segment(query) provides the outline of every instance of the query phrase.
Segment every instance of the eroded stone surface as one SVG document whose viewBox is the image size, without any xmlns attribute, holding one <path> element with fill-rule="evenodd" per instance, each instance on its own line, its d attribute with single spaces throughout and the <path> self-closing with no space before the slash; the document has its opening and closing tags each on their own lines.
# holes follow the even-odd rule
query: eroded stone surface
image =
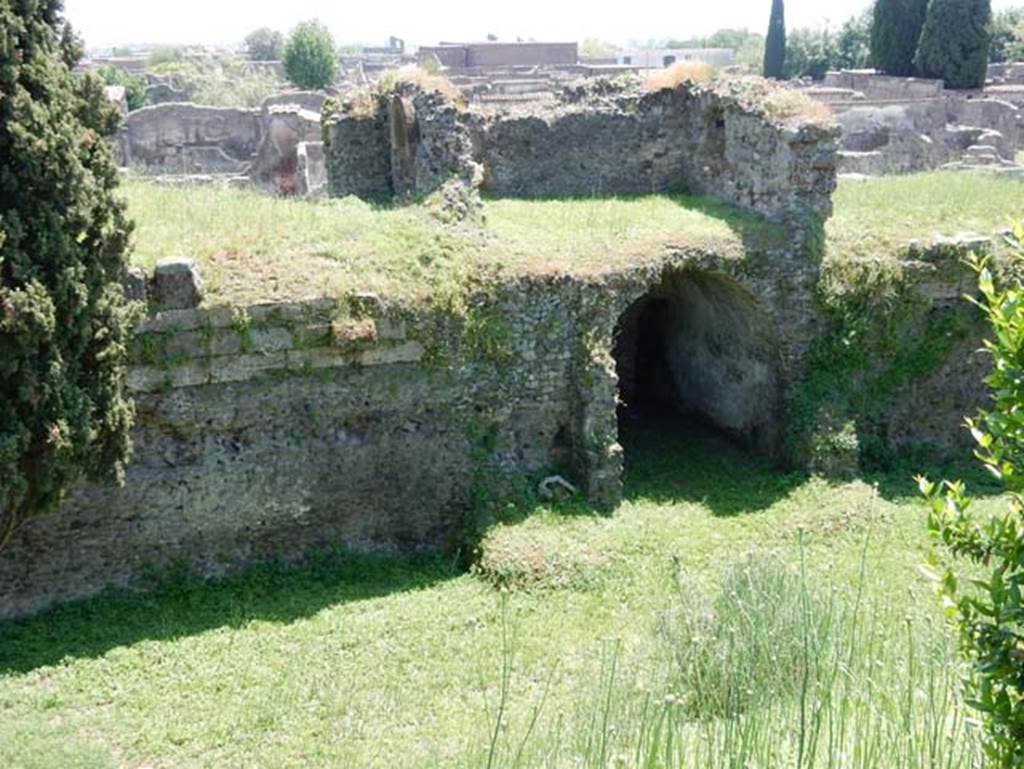
<svg viewBox="0 0 1024 769">
<path fill-rule="evenodd" d="M 202 301 L 203 291 L 202 282 L 197 265 L 194 259 L 179 257 L 162 258 L 156 265 L 152 286 L 152 298 L 160 310 L 179 310 L 197 307 Z"/>
</svg>

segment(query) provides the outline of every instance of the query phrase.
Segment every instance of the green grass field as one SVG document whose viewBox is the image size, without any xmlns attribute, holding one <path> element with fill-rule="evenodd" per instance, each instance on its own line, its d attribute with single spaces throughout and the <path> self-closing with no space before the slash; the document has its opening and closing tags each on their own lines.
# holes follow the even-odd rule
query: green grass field
<svg viewBox="0 0 1024 769">
<path fill-rule="evenodd" d="M 333 556 L 291 569 L 267 567 L 210 586 L 172 579 L 151 595 L 112 595 L 0 628 L 0 767 L 38 767 L 637 767 L 962 767 L 975 755 L 956 693 L 956 662 L 929 584 L 919 571 L 926 555 L 925 513 L 907 473 L 840 484 L 784 473 L 694 426 L 682 423 L 667 431 L 635 430 L 627 445 L 627 501 L 608 517 L 578 507 L 542 508 L 487 535 L 478 572 L 463 574 L 443 559 L 412 562 Z"/>
<path fill-rule="evenodd" d="M 483 223 L 443 229 L 427 208 L 416 206 L 381 208 L 351 198 L 313 203 L 268 197 L 255 192 L 207 188 L 175 189 L 134 181 L 125 186 L 131 216 L 137 221 L 134 262 L 150 268 L 161 257 L 188 255 L 199 260 L 210 303 L 248 303 L 328 295 L 373 290 L 396 298 L 426 299 L 455 291 L 481 277 L 506 274 L 603 271 L 658 258 L 669 247 L 705 249 L 727 258 L 740 258 L 749 249 L 784 244 L 782 231 L 760 219 L 707 198 L 661 195 L 624 199 L 532 200 L 490 200 L 485 205 Z M 825 229 L 831 258 L 867 257 L 892 258 L 902 242 L 971 230 L 987 235 L 1007 225 L 1008 217 L 1024 218 L 1024 181 L 978 174 L 939 172 L 841 183 L 835 198 L 835 213 Z"/>
</svg>

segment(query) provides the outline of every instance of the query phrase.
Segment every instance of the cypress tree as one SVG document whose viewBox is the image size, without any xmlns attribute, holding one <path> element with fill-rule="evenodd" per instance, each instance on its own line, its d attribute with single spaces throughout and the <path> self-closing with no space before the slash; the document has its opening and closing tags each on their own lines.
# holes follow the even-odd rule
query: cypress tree
<svg viewBox="0 0 1024 769">
<path fill-rule="evenodd" d="M 942 79 L 949 89 L 967 89 L 983 87 L 986 79 L 991 32 L 992 13 L 990 0 L 931 0 L 915 60 L 919 73 L 924 77 Z"/>
<path fill-rule="evenodd" d="M 81 46 L 62 17 L 61 0 L 0 0 L 0 549 L 28 517 L 53 507 L 78 475 L 119 479 L 128 454 L 132 407 L 124 392 L 124 370 L 131 315 L 120 284 L 126 265 L 130 231 L 123 205 L 114 195 L 118 179 L 111 148 L 103 137 L 115 131 L 120 119 L 97 78 L 73 76 L 71 68 L 81 56 Z"/>
<path fill-rule="evenodd" d="M 927 11 L 928 0 L 875 0 L 870 40 L 871 55 L 873 66 L 885 74 L 897 76 L 912 76 L 915 72 L 914 59 Z"/>
<path fill-rule="evenodd" d="M 765 77 L 779 79 L 783 77 L 785 64 L 786 46 L 786 33 L 783 0 L 773 0 L 772 5 L 768 31 L 766 39 L 763 73 Z"/>
</svg>

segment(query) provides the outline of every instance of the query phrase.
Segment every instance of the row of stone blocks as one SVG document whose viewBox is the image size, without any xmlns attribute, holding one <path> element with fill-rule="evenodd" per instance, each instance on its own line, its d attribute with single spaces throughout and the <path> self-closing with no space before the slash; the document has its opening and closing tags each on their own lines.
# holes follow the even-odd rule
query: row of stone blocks
<svg viewBox="0 0 1024 769">
<path fill-rule="evenodd" d="M 388 315 L 375 295 L 358 295 L 347 300 L 321 299 L 301 302 L 255 305 L 247 308 L 225 306 L 161 311 L 143 321 L 137 329 L 132 351 L 132 364 L 128 374 L 129 388 L 136 392 L 152 392 L 164 389 L 241 381 L 276 373 L 299 373 L 345 366 L 372 366 L 421 361 L 426 351 L 423 343 L 407 338 L 405 322 Z M 340 317 L 342 307 L 356 307 L 356 315 Z"/>
</svg>

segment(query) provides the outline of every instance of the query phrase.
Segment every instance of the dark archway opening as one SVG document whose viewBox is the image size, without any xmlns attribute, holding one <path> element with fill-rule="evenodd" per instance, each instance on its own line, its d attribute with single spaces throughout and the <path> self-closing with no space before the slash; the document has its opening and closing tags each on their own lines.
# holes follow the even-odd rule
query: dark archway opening
<svg viewBox="0 0 1024 769">
<path fill-rule="evenodd" d="M 729 443 L 775 458 L 779 454 L 781 434 L 777 345 L 770 321 L 759 308 L 753 296 L 729 277 L 705 272 L 685 271 L 668 274 L 658 285 L 628 308 L 617 325 L 614 352 L 619 383 L 619 434 L 629 466 L 638 441 L 658 440 L 679 435 L 689 441 Z"/>
</svg>

